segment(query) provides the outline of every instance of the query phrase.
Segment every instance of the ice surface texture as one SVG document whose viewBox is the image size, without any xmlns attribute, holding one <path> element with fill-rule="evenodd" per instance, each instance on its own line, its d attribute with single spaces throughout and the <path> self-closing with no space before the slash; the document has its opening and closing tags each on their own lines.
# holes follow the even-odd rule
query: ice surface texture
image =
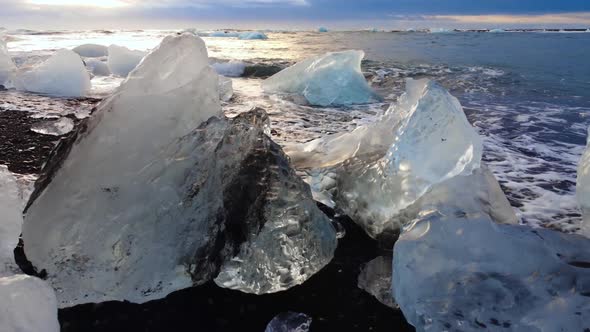
<svg viewBox="0 0 590 332">
<path fill-rule="evenodd" d="M 269 130 L 265 113 L 247 113 L 231 121 L 223 118 L 219 102 L 218 75 L 209 65 L 206 48 L 202 40 L 194 35 L 186 34 L 179 36 L 169 36 L 134 70 L 114 95 L 100 104 L 95 114 L 81 130 L 66 159 L 49 162 L 46 173 L 40 180 L 25 219 L 23 232 L 26 254 L 36 267 L 46 269 L 62 306 L 111 300 L 127 300 L 140 303 L 163 297 L 173 291 L 203 283 L 217 276 L 216 282 L 224 286 L 255 293 L 279 291 L 300 283 L 324 266 L 331 258 L 336 245 L 334 231 L 328 220 L 315 206 L 308 187 L 297 177 L 280 149 L 266 134 Z"/>
<path fill-rule="evenodd" d="M 397 305 L 394 301 L 391 290 L 392 278 L 392 256 L 380 256 L 365 264 L 358 277 L 358 287 L 364 290 L 375 297 L 380 302 L 392 308 L 397 308 Z"/>
<path fill-rule="evenodd" d="M 309 170 L 311 186 L 319 194 L 315 196 L 330 205 L 335 205 L 363 227 L 371 236 L 376 237 L 384 233 L 399 233 L 400 228 L 423 210 L 436 207 L 468 213 L 479 213 L 481 209 L 494 210 L 500 222 L 514 223 L 516 218 L 494 177 L 486 170 L 480 170 L 482 150 L 482 141 L 467 120 L 458 101 L 434 81 L 424 80 L 408 80 L 407 91 L 396 104 L 392 105 L 380 121 L 370 125 L 362 126 L 350 133 L 333 135 L 301 145 L 289 146 L 287 151 L 298 168 Z"/>
<path fill-rule="evenodd" d="M 123 46 L 111 45 L 108 49 L 108 59 L 107 63 L 111 73 L 118 76 L 125 77 L 137 66 L 146 54 L 145 52 L 136 50 L 131 50 Z"/>
<path fill-rule="evenodd" d="M 78 54 L 82 57 L 96 58 L 97 57 L 103 57 L 108 55 L 108 49 L 107 47 L 103 45 L 91 44 L 85 44 L 78 46 L 71 50 Z"/>
<path fill-rule="evenodd" d="M 66 96 L 75 97 L 84 96 L 89 90 L 91 85 L 89 76 L 80 56 L 72 51 L 63 49 L 56 52 L 48 59 L 44 62 L 27 71 L 18 74 L 16 80 L 16 88 L 21 90 L 59 96 Z"/>
<path fill-rule="evenodd" d="M 582 156 L 578 166 L 577 176 L 576 193 L 578 204 L 582 212 L 584 220 L 582 224 L 582 229 L 580 234 L 590 237 L 590 130 L 589 128 L 588 145 Z"/>
<path fill-rule="evenodd" d="M 12 59 L 8 53 L 8 50 L 6 44 L 0 35 L 0 85 L 4 86 L 10 83 L 9 81 L 13 78 L 13 76 L 16 71 L 16 67 Z"/>
<path fill-rule="evenodd" d="M 581 236 L 561 233 L 545 229 L 534 229 L 524 226 L 496 224 L 486 216 L 467 218 L 434 214 L 425 218 L 403 233 L 394 248 L 393 274 L 393 286 L 394 296 L 408 321 L 420 331 L 524 331 L 530 332 L 553 331 L 587 331 L 590 327 L 590 240 Z"/>
<path fill-rule="evenodd" d="M 43 281 L 37 278 L 24 275 L 17 275 L 8 277 L 0 277 L 0 330 L 4 332 L 56 332 L 61 331 L 57 317 L 57 307 L 56 298 L 53 289 Z"/>
<path fill-rule="evenodd" d="M 364 56 L 364 51 L 351 50 L 349 51 L 329 53 L 320 56 L 307 59 L 281 71 L 263 82 L 263 89 L 269 93 L 291 94 L 305 97 L 309 104 L 321 106 L 361 104 L 380 99 L 367 83 L 361 71 L 361 62 Z"/>
<path fill-rule="evenodd" d="M 111 75 L 110 69 L 107 63 L 97 59 L 86 59 L 85 62 L 86 66 L 94 76 L 107 76 Z"/>
<path fill-rule="evenodd" d="M 74 124 L 73 120 L 67 117 L 62 117 L 57 120 L 47 120 L 34 124 L 31 128 L 32 131 L 42 134 L 49 135 L 59 136 L 64 135 L 70 132 L 74 129 Z"/>
<path fill-rule="evenodd" d="M 218 63 L 214 63 L 212 66 L 219 74 L 228 77 L 238 77 L 242 76 L 246 67 L 245 63 L 241 61 L 228 61 L 230 62 Z"/>
<path fill-rule="evenodd" d="M 310 326 L 312 322 L 312 318 L 305 314 L 301 313 L 290 312 L 286 312 L 278 315 L 272 319 L 266 327 L 265 332 L 307 332 L 310 330 Z"/>
<path fill-rule="evenodd" d="M 232 79 L 227 77 L 221 76 L 219 76 L 219 94 L 220 100 L 226 102 L 230 100 L 232 98 L 233 94 L 233 84 Z"/>
</svg>

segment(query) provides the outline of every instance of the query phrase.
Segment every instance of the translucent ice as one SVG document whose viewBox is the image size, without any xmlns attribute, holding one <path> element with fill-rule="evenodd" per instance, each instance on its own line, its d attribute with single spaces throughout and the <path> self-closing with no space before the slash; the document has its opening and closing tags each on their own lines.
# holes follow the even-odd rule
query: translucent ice
<svg viewBox="0 0 590 332">
<path fill-rule="evenodd" d="M 85 62 L 86 66 L 93 75 L 98 76 L 107 76 L 111 75 L 111 73 L 109 67 L 107 63 L 97 59 L 86 59 Z"/>
<path fill-rule="evenodd" d="M 248 32 L 240 33 L 238 37 L 239 39 L 244 40 L 264 40 L 268 39 L 267 35 L 262 32 L 256 31 L 254 32 Z"/>
<path fill-rule="evenodd" d="M 240 33 L 236 32 L 222 31 L 214 31 L 216 32 L 209 33 L 208 36 L 211 37 L 239 37 Z"/>
<path fill-rule="evenodd" d="M 84 96 L 90 88 L 90 78 L 82 61 L 79 55 L 69 50 L 62 49 L 56 52 L 48 59 L 44 62 L 29 70 L 18 74 L 16 80 L 16 85 L 17 89 L 27 91 L 59 96 L 68 96 L 75 97 Z"/>
<path fill-rule="evenodd" d="M 589 130 L 587 147 L 582 156 L 578 166 L 577 176 L 576 193 L 578 204 L 582 212 L 584 220 L 582 224 L 582 229 L 581 234 L 590 237 L 590 128 Z"/>
<path fill-rule="evenodd" d="M 364 56 L 364 51 L 349 50 L 351 51 L 328 53 L 320 56 L 307 59 L 278 73 L 264 81 L 262 86 L 265 91 L 271 93 L 279 93 L 299 95 L 304 97 L 310 104 L 322 106 L 360 104 L 380 99 L 367 83 L 361 69 L 361 62 Z"/>
<path fill-rule="evenodd" d="M 241 61 L 231 61 L 223 63 L 215 63 L 211 66 L 221 75 L 228 77 L 238 77 L 242 76 L 246 67 L 245 63 Z"/>
<path fill-rule="evenodd" d="M 37 278 L 24 275 L 16 275 L 8 277 L 0 277 L 0 330 L 4 332 L 60 332 L 60 326 L 57 317 L 57 307 L 56 298 L 53 289 L 43 281 Z"/>
<path fill-rule="evenodd" d="M 50 120 L 42 121 L 33 125 L 31 128 L 32 131 L 43 134 L 47 135 L 51 135 L 58 136 L 64 135 L 70 132 L 74 129 L 74 124 L 73 120 L 67 117 L 63 117 L 57 120 Z"/>
<path fill-rule="evenodd" d="M 387 230 L 397 233 L 405 221 L 403 211 L 414 204 L 435 185 L 458 176 L 469 176 L 480 167 L 482 151 L 482 141 L 467 120 L 458 101 L 443 88 L 434 82 L 425 80 L 408 80 L 406 93 L 386 113 L 377 123 L 359 127 L 351 133 L 340 134 L 319 139 L 303 145 L 293 145 L 286 149 L 298 169 L 308 169 L 312 187 L 326 201 L 328 196 L 333 198 L 332 204 L 337 206 L 365 228 L 370 235 L 375 237 Z M 505 199 L 495 180 L 491 182 L 484 181 L 483 192 L 495 192 L 499 190 L 501 195 L 489 195 Z M 470 197 L 469 187 L 457 186 L 453 188 L 463 192 L 446 195 L 450 197 L 461 196 Z M 491 187 L 486 185 L 493 182 L 497 186 Z M 479 208 L 476 200 L 472 206 Z"/>
<path fill-rule="evenodd" d="M 145 52 L 137 50 L 131 50 L 123 46 L 111 45 L 108 49 L 108 59 L 107 63 L 111 73 L 118 76 L 125 77 L 137 66 L 146 54 Z"/>
<path fill-rule="evenodd" d="M 108 299 L 124 299 L 141 302 L 160 297 L 174 290 L 192 285 L 190 276 L 180 262 L 182 255 L 188 254 L 182 249 L 183 241 L 163 242 L 167 237 L 183 231 L 181 221 L 174 227 L 169 223 L 176 219 L 170 208 L 179 202 L 178 181 L 183 182 L 173 172 L 178 169 L 171 166 L 166 174 L 164 164 L 161 169 L 148 171 L 150 165 L 168 158 L 162 154 L 164 148 L 186 135 L 208 118 L 221 115 L 218 93 L 218 76 L 209 65 L 205 44 L 200 38 L 186 35 L 165 38 L 127 79 L 112 96 L 99 104 L 95 113 L 81 129 L 81 138 L 72 146 L 65 162 L 53 161 L 47 167 L 55 167 L 52 179 L 42 177 L 38 182 L 38 190 L 33 194 L 23 229 L 27 256 L 36 266 L 47 269 L 54 287 L 64 289 L 59 293 L 61 305 L 89 302 L 101 302 Z M 43 185 L 51 181 L 42 193 Z"/>
<path fill-rule="evenodd" d="M 200 284 L 212 279 L 222 286 L 252 293 L 276 292 L 300 284 L 330 261 L 336 246 L 335 232 L 326 216 L 321 213 L 311 198 L 310 190 L 295 173 L 281 149 L 267 136 L 269 119 L 263 111 L 246 112 L 229 121 L 222 116 L 219 100 L 218 75 L 208 64 L 206 47 L 201 39 L 191 34 L 168 37 L 142 61 L 112 97 L 102 102 L 87 123 L 81 127 L 68 155 L 59 156 L 48 163 L 33 195 L 23 230 L 26 254 L 37 268 L 47 270 L 49 282 L 57 289 L 60 306 L 115 300 L 142 302 L 163 297 L 173 291 Z"/>
<path fill-rule="evenodd" d="M 233 86 L 232 79 L 227 77 L 221 76 L 219 78 L 219 94 L 220 100 L 226 102 L 228 101 L 232 98 L 233 94 Z"/>
<path fill-rule="evenodd" d="M 266 327 L 265 332 L 308 332 L 312 321 L 311 317 L 305 314 L 301 313 L 290 312 L 286 312 L 278 315 L 272 319 Z"/>
<path fill-rule="evenodd" d="M 433 214 L 417 222 L 414 226 L 403 233 L 394 248 L 393 272 L 393 288 L 395 300 L 400 306 L 407 320 L 419 331 L 528 331 L 532 332 L 555 331 L 582 331 L 590 329 L 590 246 L 590 240 L 581 236 L 561 233 L 545 229 L 533 229 L 525 226 L 496 224 L 486 216 L 466 218 Z"/>
<path fill-rule="evenodd" d="M 364 265 L 358 278 L 358 287 L 364 290 L 373 296 L 382 303 L 392 308 L 397 308 L 397 305 L 393 299 L 391 290 L 392 278 L 392 260 L 391 256 L 380 256 Z"/>
<path fill-rule="evenodd" d="M 8 52 L 6 44 L 0 35 L 0 85 L 7 85 L 12 78 L 16 71 L 16 67 L 13 61 Z"/>
<path fill-rule="evenodd" d="M 14 256 L 13 249 L 17 246 L 21 230 L 23 220 L 22 213 L 23 204 L 19 197 L 19 191 L 16 180 L 12 174 L 8 170 L 5 166 L 0 166 L 0 277 L 12 275 L 17 269 L 14 260 Z"/>
<path fill-rule="evenodd" d="M 88 57 L 92 58 L 99 57 L 103 57 L 108 55 L 108 49 L 107 47 L 103 45 L 91 44 L 84 44 L 74 48 L 73 51 L 83 57 Z"/>
<path fill-rule="evenodd" d="M 319 29 L 318 27 L 318 32 L 323 33 L 328 32 L 328 29 L 325 27 L 320 27 Z"/>
</svg>

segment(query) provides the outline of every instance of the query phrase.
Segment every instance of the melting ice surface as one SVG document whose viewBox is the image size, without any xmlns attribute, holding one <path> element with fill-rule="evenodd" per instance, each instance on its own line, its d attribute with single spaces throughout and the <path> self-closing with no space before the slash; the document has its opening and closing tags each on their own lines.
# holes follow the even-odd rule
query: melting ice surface
<svg viewBox="0 0 590 332">
<path fill-rule="evenodd" d="M 296 64 L 278 73 L 264 81 L 263 86 L 264 90 L 271 93 L 282 93 L 303 96 L 309 104 L 322 106 L 359 104 L 368 103 L 379 99 L 367 83 L 361 71 L 361 62 L 364 56 L 364 51 L 346 51 L 332 53 L 310 58 Z"/>
<path fill-rule="evenodd" d="M 564 331 L 571 332 L 590 329 L 590 247 L 590 241 L 585 237 L 548 230 L 514 225 L 498 225 L 485 215 L 469 218 L 433 214 L 419 221 L 401 235 L 394 248 L 393 272 L 393 288 L 395 300 L 400 306 L 409 322 L 420 332 L 453 330 L 470 331 Z"/>
<path fill-rule="evenodd" d="M 83 44 L 72 49 L 72 51 L 73 51 L 78 54 L 82 57 L 95 58 L 100 57 L 104 57 L 108 55 L 108 47 L 104 46 L 105 45 L 91 44 Z"/>
<path fill-rule="evenodd" d="M 0 85 L 5 85 L 13 76 L 16 70 L 16 67 L 12 59 L 8 53 L 8 50 L 6 44 L 0 35 Z"/>
</svg>

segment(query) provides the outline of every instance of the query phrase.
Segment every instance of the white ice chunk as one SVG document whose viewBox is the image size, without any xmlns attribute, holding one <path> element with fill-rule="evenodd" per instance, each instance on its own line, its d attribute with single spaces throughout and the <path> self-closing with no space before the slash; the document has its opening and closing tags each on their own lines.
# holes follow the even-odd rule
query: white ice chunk
<svg viewBox="0 0 590 332">
<path fill-rule="evenodd" d="M 577 172 L 576 195 L 579 207 L 581 209 L 584 220 L 582 224 L 582 229 L 580 234 L 590 237 L 590 127 L 588 130 L 588 140 L 586 149 L 583 154 L 579 163 Z"/>
<path fill-rule="evenodd" d="M 103 45 L 91 44 L 85 44 L 78 46 L 71 50 L 78 54 L 82 57 L 96 58 L 97 57 L 104 57 L 108 55 L 108 49 L 107 47 Z"/>
<path fill-rule="evenodd" d="M 226 102 L 230 100 L 232 98 L 233 94 L 233 86 L 232 79 L 228 77 L 220 76 L 219 77 L 219 96 L 221 101 Z"/>
<path fill-rule="evenodd" d="M 93 75 L 98 76 L 110 76 L 111 74 L 108 64 L 106 62 L 96 59 L 86 59 L 85 62 L 86 66 Z"/>
<path fill-rule="evenodd" d="M 16 73 L 16 68 L 15 64 L 10 56 L 5 42 L 0 35 L 0 85 L 4 86 L 12 83 L 9 82 L 13 79 L 13 75 Z"/>
<path fill-rule="evenodd" d="M 73 146 L 66 160 L 45 189 L 28 210 L 23 228 L 26 254 L 33 264 L 48 271 L 53 286 L 60 289 L 60 305 L 125 299 L 136 302 L 144 302 L 192 285 L 191 277 L 178 262 L 188 253 L 176 246 L 183 246 L 177 235 L 184 232 L 179 217 L 168 213 L 172 203 L 176 207 L 179 201 L 178 184 L 171 168 L 167 174 L 165 165 L 158 171 L 148 167 L 163 157 L 162 151 L 212 116 L 221 116 L 218 88 L 218 74 L 209 66 L 206 46 L 201 39 L 192 35 L 167 36 L 129 76 L 112 96 L 99 104 L 94 115 L 85 126 L 84 137 Z M 164 226 L 155 231 L 160 219 Z"/>
<path fill-rule="evenodd" d="M 139 64 L 146 54 L 145 52 L 137 50 L 131 50 L 125 47 L 116 45 L 111 45 L 108 49 L 108 59 L 107 63 L 111 73 L 118 76 L 125 77 Z"/>
<path fill-rule="evenodd" d="M 416 223 L 413 227 L 405 231 L 395 245 L 393 264 L 393 288 L 395 300 L 400 306 L 406 318 L 419 332 L 432 331 L 519 331 L 536 332 L 553 331 L 576 332 L 590 329 L 590 240 L 581 236 L 561 233 L 545 229 L 533 229 L 525 226 L 496 224 L 486 216 L 469 218 L 447 217 L 433 214 Z"/>
<path fill-rule="evenodd" d="M 281 71 L 263 82 L 262 86 L 266 92 L 273 93 L 293 94 L 303 96 L 310 104 L 322 106 L 359 104 L 368 103 L 379 98 L 368 84 L 361 70 L 361 62 L 364 56 L 364 51 L 348 51 L 328 53 L 323 55 L 307 59 Z"/>
<path fill-rule="evenodd" d="M 230 62 L 219 63 L 215 63 L 211 66 L 216 70 L 218 74 L 228 77 L 239 77 L 243 74 L 246 67 L 245 63 L 241 61 L 228 61 Z"/>
<path fill-rule="evenodd" d="M 23 219 L 22 214 L 23 204 L 19 197 L 19 189 L 16 180 L 12 174 L 5 166 L 0 165 L 0 277 L 12 275 L 17 270 L 13 251 L 16 247 L 20 236 Z"/>
<path fill-rule="evenodd" d="M 262 32 L 258 31 L 253 31 L 255 32 L 244 32 L 239 34 L 238 38 L 241 40 L 264 40 L 268 39 L 268 36 Z"/>
<path fill-rule="evenodd" d="M 60 332 L 60 326 L 57 317 L 57 302 L 53 289 L 43 281 L 37 278 L 24 275 L 17 275 L 13 276 L 0 278 L 0 330 L 3 332 Z"/>
<path fill-rule="evenodd" d="M 404 224 L 398 220 L 402 211 L 413 204 L 435 185 L 457 176 L 467 176 L 480 167 L 483 146 L 481 139 L 467 120 L 458 100 L 435 82 L 424 79 L 420 80 L 408 80 L 406 93 L 387 112 L 378 123 L 360 127 L 350 133 L 334 135 L 319 139 L 306 144 L 289 146 L 286 150 L 291 157 L 296 167 L 310 170 L 312 188 L 323 192 L 322 183 L 331 184 L 335 204 L 366 229 L 371 236 L 377 236 L 387 229 L 398 230 Z M 326 175 L 331 181 L 325 181 Z"/>
<path fill-rule="evenodd" d="M 380 256 L 365 264 L 360 273 L 358 279 L 358 287 L 364 290 L 375 297 L 381 303 L 392 308 L 398 308 L 392 296 L 391 286 L 392 282 L 392 260 L 391 256 Z"/>
<path fill-rule="evenodd" d="M 16 80 L 16 85 L 17 89 L 27 91 L 59 96 L 65 96 L 76 97 L 83 96 L 87 93 L 91 86 L 89 75 L 79 55 L 69 50 L 62 49 L 53 54 L 49 59 L 27 71 L 18 74 Z"/>
<path fill-rule="evenodd" d="M 42 121 L 33 125 L 31 128 L 32 131 L 42 134 L 48 135 L 59 136 L 64 135 L 70 132 L 74 129 L 74 124 L 73 120 L 67 117 L 62 117 L 57 120 L 50 120 Z"/>
</svg>

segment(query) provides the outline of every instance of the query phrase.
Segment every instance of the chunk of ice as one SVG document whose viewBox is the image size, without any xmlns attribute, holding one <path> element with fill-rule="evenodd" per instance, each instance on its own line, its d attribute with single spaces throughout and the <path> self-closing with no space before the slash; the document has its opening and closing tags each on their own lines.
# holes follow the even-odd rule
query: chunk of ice
<svg viewBox="0 0 590 332">
<path fill-rule="evenodd" d="M 584 219 L 580 233 L 585 236 L 590 237 L 590 127 L 588 130 L 587 146 L 579 162 L 577 172 L 576 195 L 579 207 L 580 207 Z"/>
<path fill-rule="evenodd" d="M 24 275 L 16 275 L 8 277 L 0 277 L 0 318 L 1 330 L 4 332 L 60 332 L 60 326 L 57 317 L 57 303 L 54 290 L 42 280 L 37 278 Z"/>
<path fill-rule="evenodd" d="M 139 64 L 146 54 L 145 52 L 137 50 L 131 50 L 125 47 L 116 45 L 111 45 L 108 49 L 108 59 L 107 63 L 111 73 L 118 76 L 125 77 Z"/>
<path fill-rule="evenodd" d="M 93 75 L 98 76 L 110 76 L 111 74 L 108 64 L 106 62 L 96 59 L 86 59 L 85 62 L 86 66 Z"/>
<path fill-rule="evenodd" d="M 211 66 L 217 71 L 218 74 L 228 77 L 239 77 L 243 74 L 246 67 L 245 63 L 241 61 L 228 61 L 230 62 L 219 63 L 215 63 Z"/>
<path fill-rule="evenodd" d="M 241 40 L 264 40 L 268 39 L 268 36 L 262 32 L 256 31 L 252 32 L 244 32 L 239 34 L 238 38 Z"/>
<path fill-rule="evenodd" d="M 262 85 L 265 92 L 292 94 L 303 96 L 310 104 L 322 106 L 360 104 L 367 103 L 380 99 L 368 84 L 361 70 L 361 62 L 364 56 L 364 51 L 349 50 L 351 51 L 328 53 L 320 56 L 307 59 L 281 71 L 264 81 Z"/>
<path fill-rule="evenodd" d="M 323 33 L 329 32 L 327 31 L 329 30 L 325 27 L 320 27 L 319 29 L 318 27 L 318 32 Z"/>
<path fill-rule="evenodd" d="M 32 126 L 31 130 L 38 133 L 48 135 L 59 136 L 64 135 L 70 132 L 74 129 L 74 124 L 73 120 L 67 117 L 62 117 L 57 120 L 48 120 L 37 123 Z"/>
<path fill-rule="evenodd" d="M 278 315 L 272 319 L 266 327 L 265 332 L 309 332 L 312 321 L 311 317 L 305 314 L 301 313 L 290 312 L 286 312 Z"/>
<path fill-rule="evenodd" d="M 17 89 L 27 91 L 59 96 L 63 96 L 78 97 L 83 96 L 87 93 L 91 86 L 89 75 L 79 55 L 69 50 L 62 49 L 54 53 L 49 59 L 27 71 L 18 74 L 16 80 L 16 84 Z"/>
<path fill-rule="evenodd" d="M 91 58 L 104 57 L 108 55 L 108 47 L 104 46 L 105 45 L 89 44 L 85 44 L 78 46 L 71 50 L 78 54 L 82 57 L 87 57 Z"/>
<path fill-rule="evenodd" d="M 230 100 L 232 98 L 233 94 L 233 86 L 232 79 L 227 77 L 221 76 L 219 76 L 219 96 L 221 101 L 226 102 Z"/>
<path fill-rule="evenodd" d="M 14 75 L 16 71 L 16 66 L 9 54 L 6 44 L 0 35 L 0 85 L 6 86 L 12 84 L 10 81 L 12 80 Z"/>
<path fill-rule="evenodd" d="M 5 166 L 0 165 L 0 277 L 12 275 L 18 270 L 15 263 L 13 250 L 17 246 L 23 221 L 22 212 L 23 205 L 19 197 L 19 191 L 16 179 L 14 177 Z"/>
<path fill-rule="evenodd" d="M 403 233 L 395 245 L 393 265 L 393 288 L 395 300 L 400 306 L 407 320 L 419 331 L 552 331 L 583 331 L 590 328 L 590 240 L 581 236 L 561 233 L 545 229 L 536 229 L 515 225 L 498 225 L 486 216 L 463 218 L 434 214 L 424 218 Z"/>
</svg>

